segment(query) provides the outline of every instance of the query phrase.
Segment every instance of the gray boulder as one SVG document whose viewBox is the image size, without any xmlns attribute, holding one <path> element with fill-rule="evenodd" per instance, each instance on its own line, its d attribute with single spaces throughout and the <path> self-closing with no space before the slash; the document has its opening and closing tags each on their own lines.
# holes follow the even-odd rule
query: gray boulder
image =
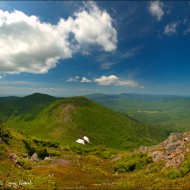
<svg viewBox="0 0 190 190">
<path fill-rule="evenodd" d="M 167 140 L 168 143 L 173 143 L 179 140 L 182 140 L 183 136 L 183 134 L 182 133 L 178 133 L 174 132 L 172 133 L 171 133 Z"/>
<path fill-rule="evenodd" d="M 10 160 L 16 163 L 18 158 L 16 154 L 15 153 L 11 153 L 9 156 Z"/>
<path fill-rule="evenodd" d="M 166 151 L 170 153 L 172 151 L 176 150 L 178 146 L 182 145 L 181 144 L 176 142 L 172 143 L 171 143 L 166 146 Z"/>
<path fill-rule="evenodd" d="M 38 162 L 39 160 L 37 153 L 35 153 L 31 156 L 31 160 L 34 161 Z"/>
</svg>

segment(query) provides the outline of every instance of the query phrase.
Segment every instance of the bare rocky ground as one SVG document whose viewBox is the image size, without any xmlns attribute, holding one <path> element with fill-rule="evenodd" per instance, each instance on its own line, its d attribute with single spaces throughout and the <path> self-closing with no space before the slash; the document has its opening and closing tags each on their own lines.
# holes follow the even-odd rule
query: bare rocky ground
<svg viewBox="0 0 190 190">
<path fill-rule="evenodd" d="M 190 130 L 189 132 L 181 133 L 171 133 L 169 137 L 164 141 L 156 146 L 150 147 L 142 146 L 138 151 L 145 153 L 152 157 L 154 162 L 164 161 L 165 162 L 165 166 L 166 168 L 169 167 L 175 168 L 179 166 L 184 160 L 188 152 L 189 154 L 190 150 Z"/>
</svg>

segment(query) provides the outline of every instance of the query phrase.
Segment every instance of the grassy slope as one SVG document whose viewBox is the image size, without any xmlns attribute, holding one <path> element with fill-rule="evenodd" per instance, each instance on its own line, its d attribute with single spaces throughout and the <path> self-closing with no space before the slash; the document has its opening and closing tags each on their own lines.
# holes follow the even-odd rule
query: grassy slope
<svg viewBox="0 0 190 190">
<path fill-rule="evenodd" d="M 164 128 L 169 131 L 184 131 L 189 130 L 189 126 L 190 118 L 189 119 L 190 112 L 189 108 L 190 106 L 190 98 L 183 97 L 177 96 L 152 95 L 127 94 L 112 95 L 96 94 L 92 94 L 87 97 L 103 105 L 119 112 L 139 120 L 139 121 L 153 124 L 160 127 Z"/>
<path fill-rule="evenodd" d="M 59 142 L 63 145 L 76 145 L 75 139 L 80 138 L 84 135 L 88 136 L 90 138 L 92 145 L 103 145 L 114 148 L 125 149 L 130 149 L 139 147 L 141 145 L 148 145 L 155 144 L 162 140 L 165 137 L 163 132 L 158 130 L 156 131 L 149 126 L 140 123 L 123 115 L 111 110 L 83 97 L 78 97 L 63 99 L 58 99 L 45 95 L 35 94 L 30 96 L 20 99 L 13 103 L 13 114 L 8 117 L 4 115 L 4 122 L 7 126 L 12 127 L 29 134 L 44 139 L 50 139 Z M 3 110 L 1 110 L 1 111 L 3 115 Z"/>
<path fill-rule="evenodd" d="M 6 121 L 9 117 L 13 117 L 22 115 L 24 112 L 25 118 L 25 120 L 29 120 L 34 118 L 37 114 L 39 114 L 42 109 L 49 104 L 59 98 L 56 98 L 48 95 L 36 93 L 35 94 L 27 96 L 22 98 L 18 97 L 1 97 L 0 100 L 0 121 L 1 123 Z"/>
<path fill-rule="evenodd" d="M 24 145 L 23 140 L 30 142 L 30 145 L 34 145 L 34 143 L 29 136 L 26 136 L 12 129 L 0 126 L 0 132 L 2 132 L 2 127 L 5 132 L 9 134 L 6 138 L 7 141 L 0 144 L 0 174 L 1 188 L 4 189 L 59 189 L 130 189 L 190 189 L 189 179 L 190 181 L 190 173 L 182 177 L 174 179 L 169 178 L 166 174 L 170 169 L 163 170 L 163 163 L 155 163 L 153 162 L 145 165 L 133 171 L 124 173 L 119 173 L 114 170 L 115 167 L 119 161 L 115 160 L 119 158 L 123 160 L 129 159 L 133 153 L 129 152 L 118 151 L 113 152 L 109 149 L 105 150 L 104 149 L 100 150 L 100 149 L 83 154 L 78 155 L 75 151 L 70 150 L 64 151 L 59 148 L 53 148 L 47 147 L 48 153 L 52 152 L 56 152 L 58 156 L 52 156 L 50 161 L 45 161 L 41 159 L 39 162 L 32 162 L 29 155 L 27 155 L 27 150 Z M 20 166 L 9 159 L 9 154 L 15 152 L 19 160 L 22 159 L 24 164 Z M 25 184 L 20 182 L 29 182 L 29 184 Z M 109 156 L 105 157 L 105 152 Z M 26 168 L 26 166 L 30 166 L 30 169 Z"/>
</svg>

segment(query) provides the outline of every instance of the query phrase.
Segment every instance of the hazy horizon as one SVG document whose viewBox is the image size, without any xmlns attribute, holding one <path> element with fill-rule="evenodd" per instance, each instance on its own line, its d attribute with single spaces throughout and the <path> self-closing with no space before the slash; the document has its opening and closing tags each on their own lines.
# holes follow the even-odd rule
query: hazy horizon
<svg viewBox="0 0 190 190">
<path fill-rule="evenodd" d="M 174 94 L 157 94 L 151 93 L 153 94 L 149 93 L 150 94 L 146 93 L 148 94 L 144 93 L 129 93 L 131 92 L 127 93 L 109 93 L 111 94 L 105 93 L 95 93 L 85 94 L 79 95 L 75 94 L 77 95 L 64 96 L 64 93 L 63 96 L 58 96 L 46 93 L 36 92 L 34 92 L 34 93 L 22 95 L 17 95 L 13 94 L 9 95 L 3 95 L 5 96 L 0 95 L 0 97 L 12 97 L 10 96 L 17 97 L 24 97 L 29 96 L 35 94 L 42 94 L 56 97 L 61 98 L 61 97 L 65 98 L 69 97 L 82 96 L 86 96 L 98 94 L 107 95 L 115 95 L 130 94 L 142 95 L 143 97 L 143 95 L 147 96 L 145 95 L 150 96 L 172 96 L 183 97 L 190 98 L 190 95 L 186 95 Z"/>
</svg>

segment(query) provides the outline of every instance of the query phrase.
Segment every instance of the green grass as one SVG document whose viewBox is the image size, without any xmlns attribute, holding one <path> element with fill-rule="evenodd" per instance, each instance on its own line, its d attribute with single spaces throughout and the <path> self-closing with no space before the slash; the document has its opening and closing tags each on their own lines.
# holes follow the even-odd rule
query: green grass
<svg viewBox="0 0 190 190">
<path fill-rule="evenodd" d="M 184 162 L 175 171 L 180 171 L 184 175 L 179 175 L 174 172 L 172 173 L 173 170 L 169 168 L 163 170 L 164 164 L 163 162 L 152 162 L 152 159 L 146 155 L 127 151 L 120 151 L 104 147 L 105 146 L 87 147 L 67 147 L 67 151 L 62 150 L 51 141 L 45 141 L 42 139 L 37 139 L 21 133 L 5 126 L 0 126 L 0 131 L 6 138 L 8 145 L 3 139 L 3 143 L 0 146 L 0 181 L 3 182 L 0 189 L 40 189 L 110 189 L 189 189 L 190 187 L 189 181 L 190 177 L 189 168 L 189 155 L 185 156 Z M 46 148 L 48 154 L 51 154 L 51 160 L 44 160 L 41 157 L 38 162 L 31 161 L 28 149 L 25 145 L 24 141 L 37 149 Z M 18 162 L 16 164 L 9 159 L 9 153 L 16 153 Z M 120 173 L 119 170 L 125 169 L 125 172 Z M 27 186 L 22 183 L 23 182 L 28 182 Z M 117 158 L 121 159 L 114 161 Z"/>
<path fill-rule="evenodd" d="M 90 138 L 91 144 L 86 146 L 94 146 L 101 145 L 112 148 L 119 149 L 128 149 L 128 150 L 136 148 L 142 145 L 152 145 L 157 143 L 164 139 L 166 134 L 161 130 L 155 130 L 149 125 L 143 124 L 115 111 L 113 111 L 90 100 L 83 97 L 78 97 L 59 99 L 45 95 L 36 94 L 19 99 L 14 102 L 12 102 L 14 110 L 10 116 L 4 114 L 2 108 L 0 112 L 6 118 L 4 122 L 8 127 L 12 127 L 18 130 L 36 137 L 40 139 L 50 139 L 61 144 L 63 146 L 77 145 L 75 141 L 77 138 L 81 138 L 85 135 Z"/>
</svg>

